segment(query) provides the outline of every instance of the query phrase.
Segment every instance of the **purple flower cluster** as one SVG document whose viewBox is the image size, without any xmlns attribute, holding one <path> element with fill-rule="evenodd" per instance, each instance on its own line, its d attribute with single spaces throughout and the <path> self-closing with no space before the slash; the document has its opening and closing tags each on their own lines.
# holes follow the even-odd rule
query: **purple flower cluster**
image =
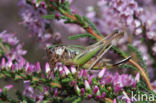
<svg viewBox="0 0 156 103">
<path fill-rule="evenodd" d="M 7 33 L 7 31 L 4 31 L 0 33 L 0 37 L 2 41 L 3 42 L 7 43 L 11 45 L 16 45 L 19 41 L 15 36 L 15 34 L 11 33 Z"/>
<path fill-rule="evenodd" d="M 35 64 L 37 65 L 31 64 L 25 60 L 23 59 L 17 60 L 19 61 L 15 63 L 10 59 L 9 58 L 7 62 L 5 58 L 2 58 L 0 66 L 2 70 L 4 69 L 11 70 L 13 72 L 20 70 L 23 70 L 27 72 L 28 73 L 32 74 L 33 72 L 37 72 L 37 73 L 41 72 L 41 70 L 40 63 L 38 62 Z"/>
<path fill-rule="evenodd" d="M 22 49 L 24 47 L 15 36 L 15 34 L 9 34 L 5 31 L 0 33 L 0 45 L 2 53 L 5 57 L 2 58 L 0 64 L 0 72 L 2 73 L 1 77 L 2 76 L 10 78 L 10 74 L 15 80 L 19 78 L 24 80 L 24 85 L 23 96 L 29 97 L 36 102 L 39 103 L 46 101 L 58 101 L 63 98 L 69 97 L 75 95 L 81 98 L 89 99 L 92 98 L 98 101 L 102 102 L 109 98 L 113 99 L 113 103 L 117 103 L 118 99 L 124 96 L 128 97 L 128 92 L 134 90 L 138 91 L 143 86 L 138 85 L 140 82 L 140 75 L 138 72 L 135 77 L 131 75 L 127 74 L 120 74 L 117 72 L 108 71 L 105 67 L 101 70 L 96 70 L 78 69 L 73 65 L 69 66 L 58 62 L 54 68 L 50 68 L 49 64 L 45 62 L 45 67 L 42 69 L 40 63 L 32 64 L 25 60 L 23 56 L 28 52 Z M 152 48 L 153 54 L 156 54 L 156 34 L 156 13 L 154 12 L 155 8 L 151 0 L 147 2 L 142 3 L 138 0 L 137 2 L 134 0 L 101 0 L 97 2 L 96 7 L 88 7 L 86 16 L 92 20 L 103 35 L 107 35 L 116 29 L 123 30 L 125 33 L 125 37 L 118 42 L 120 46 L 127 49 L 123 44 L 128 42 L 130 36 L 132 36 L 131 40 L 132 44 L 140 50 L 143 55 L 143 58 L 148 66 L 151 66 L 153 62 L 149 57 L 147 44 L 141 42 L 140 39 L 145 35 L 147 40 L 151 40 L 155 42 Z M 60 33 L 56 33 L 52 36 L 47 30 L 47 25 L 51 25 L 49 21 L 42 18 L 42 15 L 47 15 L 47 7 L 46 3 L 42 1 L 38 3 L 36 0 L 32 0 L 32 2 L 25 0 L 20 0 L 18 4 L 21 8 L 20 14 L 23 20 L 21 23 L 25 26 L 28 27 L 31 32 L 31 36 L 36 37 L 40 44 L 44 47 L 52 45 L 51 40 L 53 38 L 58 41 L 61 39 Z M 70 34 L 85 33 L 85 30 L 81 28 L 77 25 L 72 24 L 64 25 L 62 20 L 58 22 L 54 21 L 55 24 L 64 26 L 68 30 Z M 12 88 L 12 85 L 8 85 L 3 88 L 8 90 Z M 155 92 L 156 88 L 156 82 L 153 82 L 152 85 Z M 131 99 L 127 98 L 125 103 L 131 103 Z M 145 5 L 149 5 L 151 7 L 149 9 L 145 9 Z M 60 0 L 56 2 L 64 3 L 64 0 Z M 3 91 L 3 89 L 0 89 L 0 95 Z M 152 11 L 153 12 L 153 16 L 149 13 Z M 56 15 L 56 20 L 60 16 Z M 70 4 L 73 0 L 69 0 Z M 49 0 L 52 2 L 54 0 Z M 142 27 L 145 26 L 145 28 Z"/>
<path fill-rule="evenodd" d="M 23 57 L 27 52 L 27 51 L 22 49 L 23 47 L 23 45 L 19 43 L 19 41 L 15 36 L 15 34 L 10 34 L 5 31 L 4 31 L 0 33 L 0 38 L 2 41 L 1 45 L 2 49 L 6 52 L 5 53 L 4 55 L 8 58 L 7 59 L 12 61 L 13 60 L 17 60 L 17 61 L 21 59 L 25 59 Z M 5 45 L 9 45 L 14 46 L 14 48 L 10 48 L 10 49 L 6 47 L 5 46 Z"/>
<path fill-rule="evenodd" d="M 30 84 L 30 83 L 29 79 L 28 81 L 24 81 L 24 88 L 23 95 L 29 97 L 39 103 L 41 103 L 44 97 L 44 95 L 48 94 L 46 93 L 48 92 L 46 87 L 43 88 L 45 89 L 41 92 L 35 92 L 35 88 L 32 88 Z"/>
<path fill-rule="evenodd" d="M 18 6 L 19 5 L 21 7 L 20 16 L 21 16 L 23 20 L 20 24 L 22 24 L 27 27 L 28 27 L 29 31 L 30 29 L 31 35 L 32 36 L 36 36 L 41 45 L 44 47 L 51 45 L 50 40 L 51 42 L 52 36 L 51 34 L 46 32 L 46 25 L 49 25 L 50 21 L 46 20 L 42 18 L 43 15 L 47 15 L 47 11 L 46 11 L 45 7 L 41 6 L 37 7 L 36 8 L 35 1 L 33 1 L 34 5 L 32 5 L 26 2 L 28 1 L 25 0 L 19 0 Z"/>
<path fill-rule="evenodd" d="M 106 97 L 108 91 L 106 90 L 103 91 L 102 89 L 107 87 L 107 90 L 109 87 L 110 91 L 111 91 L 112 88 L 114 92 L 114 94 L 118 94 L 120 92 L 124 91 L 124 87 L 131 87 L 135 89 L 136 85 L 140 80 L 140 74 L 138 73 L 134 79 L 132 76 L 133 75 L 124 74 L 120 75 L 120 74 L 116 72 L 117 73 L 112 73 L 106 70 L 106 68 L 105 68 L 100 71 L 95 70 L 97 71 L 92 70 L 90 74 L 87 70 L 82 69 L 79 71 L 73 66 L 72 65 L 69 69 L 68 67 L 63 65 L 60 63 L 58 63 L 55 68 L 54 71 L 54 76 L 56 72 L 59 71 L 59 73 L 60 77 L 65 78 L 65 77 L 67 78 L 71 76 L 69 75 L 73 75 L 77 74 L 78 80 L 79 81 L 77 84 L 76 80 L 72 80 L 69 84 L 70 87 L 74 87 L 78 95 L 88 98 L 94 98 L 98 100 L 103 99 Z M 81 82 L 83 82 L 83 87 L 82 84 L 78 84 Z M 96 84 L 94 80 L 98 80 L 96 82 Z"/>
<path fill-rule="evenodd" d="M 138 18 L 143 13 L 143 9 L 139 7 L 138 8 L 137 2 L 136 2 L 133 0 L 111 0 L 109 1 L 105 0 L 101 0 L 97 2 L 98 9 L 97 10 L 99 11 L 95 11 L 96 8 L 92 7 L 88 7 L 88 11 L 87 16 L 88 17 L 95 22 L 95 23 L 102 33 L 107 34 L 112 32 L 113 30 L 118 29 L 123 29 L 124 31 L 128 29 L 132 33 L 138 34 L 142 33 L 141 26 L 141 22 L 137 19 L 134 18 L 134 15 L 137 15 Z M 125 27 L 127 28 L 124 28 Z"/>
</svg>

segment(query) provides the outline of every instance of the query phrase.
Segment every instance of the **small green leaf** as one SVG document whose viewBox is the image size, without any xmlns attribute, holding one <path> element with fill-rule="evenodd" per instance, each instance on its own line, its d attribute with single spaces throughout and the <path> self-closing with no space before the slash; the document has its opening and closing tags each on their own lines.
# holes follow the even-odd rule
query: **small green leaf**
<svg viewBox="0 0 156 103">
<path fill-rule="evenodd" d="M 76 14 L 75 15 L 75 16 L 78 22 L 80 22 L 84 28 L 87 28 L 88 26 L 80 15 Z"/>
<path fill-rule="evenodd" d="M 73 40 L 86 37 L 92 37 L 90 38 L 94 39 L 96 38 L 88 33 L 82 33 L 84 34 L 79 34 L 71 36 L 68 36 L 69 41 L 70 40 Z"/>
<path fill-rule="evenodd" d="M 115 52 L 119 54 L 124 57 L 128 57 L 126 56 L 128 55 L 115 46 L 111 46 L 113 47 L 111 49 Z"/>
<path fill-rule="evenodd" d="M 67 78 L 65 79 L 63 79 L 62 82 L 64 83 L 68 83 L 72 81 L 71 79 Z"/>
<path fill-rule="evenodd" d="M 126 64 L 122 64 L 124 65 L 120 65 L 119 68 L 128 69 L 139 70 L 137 68 L 132 65 Z"/>
<path fill-rule="evenodd" d="M 55 17 L 56 16 L 51 14 L 49 15 L 43 15 L 42 18 L 47 19 L 54 19 Z"/>
</svg>

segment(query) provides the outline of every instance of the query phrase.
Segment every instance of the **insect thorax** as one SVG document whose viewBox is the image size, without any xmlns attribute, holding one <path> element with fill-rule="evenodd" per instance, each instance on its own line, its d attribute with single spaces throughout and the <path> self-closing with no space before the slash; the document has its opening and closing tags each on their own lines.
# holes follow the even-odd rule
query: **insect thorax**
<svg viewBox="0 0 156 103">
<path fill-rule="evenodd" d="M 55 64 L 58 62 L 62 62 L 72 60 L 79 52 L 78 51 L 74 51 L 74 50 L 67 48 L 69 47 L 63 46 L 54 46 L 56 47 L 47 48 L 47 51 L 46 49 L 48 57 L 50 66 L 52 67 L 50 68 L 54 68 Z"/>
</svg>

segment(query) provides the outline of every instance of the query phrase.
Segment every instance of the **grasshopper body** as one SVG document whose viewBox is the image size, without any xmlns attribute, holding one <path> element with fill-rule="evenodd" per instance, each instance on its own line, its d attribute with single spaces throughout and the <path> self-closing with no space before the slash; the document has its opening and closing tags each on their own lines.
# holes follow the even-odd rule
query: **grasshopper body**
<svg viewBox="0 0 156 103">
<path fill-rule="evenodd" d="M 102 69 L 105 65 L 108 68 L 114 66 L 108 62 L 110 62 L 110 60 L 103 58 L 103 55 L 107 53 L 107 51 L 111 48 L 113 40 L 115 40 L 115 39 L 123 36 L 123 32 L 120 33 L 116 32 L 118 33 L 113 33 L 107 36 L 107 37 L 100 41 L 90 46 L 89 46 L 82 50 L 74 48 L 74 49 L 68 46 L 57 46 L 49 48 L 47 48 L 47 53 L 49 61 L 51 68 L 55 68 L 54 67 L 57 62 L 61 62 L 65 64 L 66 65 L 73 65 L 87 69 Z"/>
<path fill-rule="evenodd" d="M 47 53 L 49 61 L 50 67 L 53 68 L 54 68 L 54 67 L 57 62 L 61 62 L 66 65 L 69 65 L 82 66 L 82 67 L 87 69 L 98 57 L 95 53 L 97 53 L 98 50 L 93 51 L 92 54 L 87 54 L 86 56 L 88 57 L 84 58 L 86 57 L 80 57 L 80 58 L 78 62 L 75 60 L 80 56 L 78 56 L 81 52 L 81 51 L 77 49 L 78 50 L 74 50 L 70 48 L 67 46 L 55 46 L 57 47 L 47 48 Z M 98 69 L 98 68 L 100 69 L 104 67 L 105 65 L 106 67 L 106 62 L 107 62 L 111 61 L 107 59 L 102 59 L 97 63 L 96 64 L 93 69 Z"/>
</svg>

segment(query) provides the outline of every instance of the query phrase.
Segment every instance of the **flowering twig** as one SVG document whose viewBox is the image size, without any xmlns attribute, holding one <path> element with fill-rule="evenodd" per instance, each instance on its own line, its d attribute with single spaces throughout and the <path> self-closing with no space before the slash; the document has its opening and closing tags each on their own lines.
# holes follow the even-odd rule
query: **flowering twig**
<svg viewBox="0 0 156 103">
<path fill-rule="evenodd" d="M 93 29 L 88 26 L 87 27 L 83 27 L 81 23 L 79 22 L 75 16 L 76 15 L 69 14 L 68 12 L 57 9 L 58 8 L 53 5 L 49 5 L 49 7 L 51 7 L 56 10 L 63 14 L 64 15 L 72 20 L 77 22 L 77 24 L 78 24 L 84 28 L 87 32 L 94 36 L 99 40 L 100 40 L 104 39 L 96 33 L 95 33 Z M 153 90 L 149 79 L 146 74 L 143 68 L 134 61 L 135 60 L 130 59 L 128 62 L 135 66 L 141 73 L 141 74 L 143 77 L 147 85 L 150 90 Z"/>
</svg>

